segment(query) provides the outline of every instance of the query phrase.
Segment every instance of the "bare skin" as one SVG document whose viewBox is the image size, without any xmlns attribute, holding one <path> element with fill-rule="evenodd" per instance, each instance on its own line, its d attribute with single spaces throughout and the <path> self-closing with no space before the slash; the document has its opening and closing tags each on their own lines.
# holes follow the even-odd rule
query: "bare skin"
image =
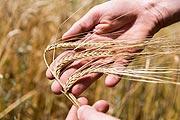
<svg viewBox="0 0 180 120">
<path fill-rule="evenodd" d="M 113 117 L 109 115 L 103 114 L 107 112 L 109 108 L 109 104 L 105 101 L 104 100 L 100 100 L 95 103 L 91 106 L 87 105 L 88 104 L 88 100 L 85 98 L 82 97 L 77 100 L 82 104 L 80 105 L 84 105 L 78 109 L 76 108 L 78 107 L 72 106 L 66 119 L 67 120 L 85 120 L 83 119 L 88 120 L 93 120 L 91 119 L 97 120 L 101 119 L 106 120 L 118 120 L 118 119 Z M 87 115 L 88 113 L 88 117 L 87 119 Z M 94 117 L 95 116 L 97 117 Z"/>
<path fill-rule="evenodd" d="M 63 38 L 80 33 L 85 32 L 92 30 L 94 31 L 94 35 L 90 39 L 95 41 L 104 39 L 113 40 L 117 40 L 128 39 L 124 44 L 134 44 L 142 42 L 143 38 L 151 37 L 162 28 L 174 23 L 180 20 L 180 5 L 179 7 L 180 1 L 178 0 L 146 0 L 142 1 L 138 0 L 133 1 L 125 0 L 112 0 L 99 5 L 94 7 L 85 15 L 81 19 L 75 23 L 73 25 L 63 36 Z M 100 74 L 94 73 L 88 75 L 84 77 L 80 80 L 72 87 L 71 91 L 74 95 L 78 96 L 89 86 L 102 75 Z M 80 117 L 87 113 L 81 111 L 83 110 L 88 110 L 94 113 L 95 117 L 99 116 L 97 120 L 105 119 L 106 115 L 103 113 L 99 114 L 99 112 L 93 108 L 89 106 L 85 106 L 78 110 L 72 107 L 69 114 L 67 118 L 73 118 L 72 116 L 78 113 L 79 119 L 82 120 L 88 120 L 88 118 Z M 88 61 L 82 61 L 74 61 L 69 69 L 64 72 L 60 77 L 61 81 L 66 81 L 71 75 L 75 71 Z M 109 87 L 115 86 L 120 80 L 120 76 L 115 75 L 111 74 L 106 77 L 105 81 L 105 85 Z M 57 94 L 60 94 L 60 91 L 62 88 L 55 80 L 51 87 L 52 91 Z M 124 68 L 127 66 L 128 62 L 127 60 L 118 59 L 114 64 L 116 66 L 124 66 Z M 46 75 L 51 80 L 53 77 L 49 70 L 47 70 Z M 66 50 L 65 52 L 61 54 L 58 58 L 60 58 L 66 54 Z M 112 33 L 114 32 L 118 33 L 114 35 L 108 33 Z M 102 34 L 107 34 L 107 36 L 103 36 Z M 111 119 L 114 120 L 114 118 Z"/>
</svg>

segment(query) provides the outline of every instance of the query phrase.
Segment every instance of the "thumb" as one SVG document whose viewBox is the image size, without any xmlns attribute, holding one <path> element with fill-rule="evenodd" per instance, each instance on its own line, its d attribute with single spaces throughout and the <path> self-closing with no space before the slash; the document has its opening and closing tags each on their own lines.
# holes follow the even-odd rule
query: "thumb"
<svg viewBox="0 0 180 120">
<path fill-rule="evenodd" d="M 89 12 L 86 12 L 88 13 L 84 15 L 81 19 L 74 23 L 70 29 L 65 33 L 64 34 L 62 37 L 63 39 L 67 39 L 73 35 L 84 32 L 91 30 L 96 26 L 94 25 L 97 25 L 99 21 L 100 17 L 99 10 L 98 12 L 97 7 L 93 7 Z"/>
<path fill-rule="evenodd" d="M 78 119 L 81 120 L 118 120 L 118 119 L 106 114 L 96 111 L 95 108 L 92 107 L 87 105 L 85 105 L 81 106 L 78 110 Z"/>
</svg>

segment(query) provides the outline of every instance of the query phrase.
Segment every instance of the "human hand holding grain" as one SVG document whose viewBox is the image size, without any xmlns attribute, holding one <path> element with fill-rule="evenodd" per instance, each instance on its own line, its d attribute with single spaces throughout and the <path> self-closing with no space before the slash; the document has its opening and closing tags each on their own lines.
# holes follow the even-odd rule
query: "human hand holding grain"
<svg viewBox="0 0 180 120">
<path fill-rule="evenodd" d="M 133 1 L 125 0 L 112 0 L 105 3 L 98 5 L 93 8 L 70 28 L 63 36 L 63 39 L 66 39 L 72 36 L 77 34 L 86 32 L 91 31 L 85 38 L 86 41 L 98 41 L 96 42 L 110 40 L 119 41 L 123 40 L 123 45 L 138 44 L 142 42 L 146 38 L 151 37 L 158 31 L 162 28 L 174 23 L 180 20 L 180 5 L 179 7 L 180 1 L 178 0 L 142 0 L 144 1 L 137 0 Z M 108 105 L 104 103 L 99 106 L 96 102 L 92 107 L 86 105 L 87 101 L 80 100 L 81 106 L 79 110 L 74 106 L 71 109 L 66 119 L 83 120 L 97 119 L 103 120 L 107 119 L 109 120 L 113 120 L 117 119 L 103 113 L 107 112 L 96 109 L 99 108 L 105 109 Z M 103 74 L 97 73 L 92 73 L 83 77 L 77 82 L 72 86 L 71 91 L 75 96 L 80 94 L 97 79 Z M 81 60 L 72 62 L 69 68 L 61 74 L 60 79 L 64 84 L 72 74 L 78 69 L 82 66 L 92 60 L 85 59 L 87 60 Z M 109 74 L 106 78 L 105 85 L 111 87 L 115 86 L 120 80 L 120 76 L 113 74 Z M 122 70 L 129 64 L 128 60 L 120 58 L 121 59 L 117 58 L 113 64 L 115 67 L 117 66 L 122 68 Z M 59 94 L 63 88 L 55 80 L 51 87 L 53 92 Z M 52 66 L 60 60 L 70 52 L 77 52 L 71 50 L 69 51 L 65 51 L 50 65 Z M 47 70 L 46 74 L 49 79 L 53 79 L 53 76 L 49 70 Z M 138 52 L 138 49 L 133 49 L 129 52 Z M 98 60 L 103 63 L 103 60 Z"/>
<path fill-rule="evenodd" d="M 102 41 L 107 39 L 110 40 L 125 40 L 124 45 L 140 43 L 147 37 L 152 37 L 158 30 L 179 20 L 179 1 L 177 0 L 172 1 L 168 0 L 163 1 L 159 0 L 154 1 L 146 0 L 142 1 L 138 0 L 134 1 L 122 0 L 112 0 L 105 3 L 98 5 L 93 8 L 83 17 L 72 26 L 63 36 L 64 40 L 65 39 L 73 35 L 93 30 L 93 33 L 91 33 L 87 36 L 91 36 L 90 39 L 92 41 Z M 94 73 L 85 76 L 74 85 L 71 90 L 72 94 L 78 95 L 84 91 L 88 86 L 101 76 L 102 74 Z M 74 71 L 75 71 L 83 65 L 89 61 L 79 60 L 81 61 L 74 61 L 69 69 L 68 69 L 61 75 L 60 80 L 65 81 L 71 76 Z M 120 81 L 119 76 L 113 74 L 109 74 L 106 79 L 105 82 L 106 85 L 112 87 L 116 85 Z M 118 59 L 114 62 L 114 66 L 120 66 L 123 70 L 128 64 L 128 60 L 122 59 Z M 60 93 L 61 87 L 56 80 L 52 85 L 52 91 L 56 93 Z M 53 78 L 52 74 L 47 70 L 47 78 Z M 69 52 L 66 51 L 57 58 L 60 59 Z M 133 53 L 139 50 L 132 50 Z M 53 67 L 53 62 L 52 65 Z"/>
</svg>

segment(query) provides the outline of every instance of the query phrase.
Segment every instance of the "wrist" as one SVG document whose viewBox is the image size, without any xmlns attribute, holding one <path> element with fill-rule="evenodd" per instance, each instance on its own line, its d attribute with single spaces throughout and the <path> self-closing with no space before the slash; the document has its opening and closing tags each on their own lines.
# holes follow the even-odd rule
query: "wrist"
<svg viewBox="0 0 180 120">
<path fill-rule="evenodd" d="M 152 28 L 154 32 L 156 32 L 160 29 L 176 22 L 180 21 L 180 1 L 178 0 L 144 0 L 142 3 L 144 7 L 145 11 L 144 14 L 146 14 L 149 18 L 146 19 L 152 19 L 154 23 L 154 28 Z"/>
</svg>

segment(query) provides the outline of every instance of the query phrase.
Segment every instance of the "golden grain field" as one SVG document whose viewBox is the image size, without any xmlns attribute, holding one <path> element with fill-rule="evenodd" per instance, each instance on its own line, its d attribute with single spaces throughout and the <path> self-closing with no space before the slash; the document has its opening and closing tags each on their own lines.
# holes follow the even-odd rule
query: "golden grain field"
<svg viewBox="0 0 180 120">
<path fill-rule="evenodd" d="M 80 1 L 82 0 L 2 0 L 0 6 L 0 119 L 5 120 L 64 120 L 67 114 L 71 104 L 64 95 L 56 95 L 51 92 L 50 87 L 51 82 L 49 82 L 45 75 L 46 67 L 43 58 L 43 52 L 46 46 L 58 36 L 60 36 L 76 21 L 82 16 L 93 6 L 106 0 Z M 123 77 L 120 83 L 115 88 L 105 88 L 104 83 L 104 75 L 81 95 L 83 96 L 87 96 L 91 104 L 100 99 L 104 99 L 110 102 L 110 109 L 108 113 L 123 120 L 176 120 L 180 119 L 180 85 L 144 83 L 131 81 L 134 78 L 128 77 Z M 173 54 L 163 55 L 149 58 L 145 56 L 136 59 L 129 65 L 129 69 L 133 66 L 140 67 L 162 67 L 168 69 L 175 68 L 180 70 L 180 56 L 179 54 L 180 48 L 176 48 L 177 52 Z M 175 24 L 163 29 L 154 36 L 154 38 L 163 36 L 163 38 L 170 40 L 176 44 L 180 44 L 180 23 Z M 176 73 L 170 74 L 163 74 L 164 79 L 171 78 L 180 83 L 180 71 L 176 71 Z M 163 49 L 158 46 L 151 49 L 157 51 L 166 51 L 167 49 Z M 68 19 L 78 8 L 80 10 L 69 19 Z M 151 47 L 147 48 L 143 51 L 150 51 Z M 162 42 L 160 45 L 167 44 Z M 82 6 L 85 8 L 80 9 Z"/>
</svg>

